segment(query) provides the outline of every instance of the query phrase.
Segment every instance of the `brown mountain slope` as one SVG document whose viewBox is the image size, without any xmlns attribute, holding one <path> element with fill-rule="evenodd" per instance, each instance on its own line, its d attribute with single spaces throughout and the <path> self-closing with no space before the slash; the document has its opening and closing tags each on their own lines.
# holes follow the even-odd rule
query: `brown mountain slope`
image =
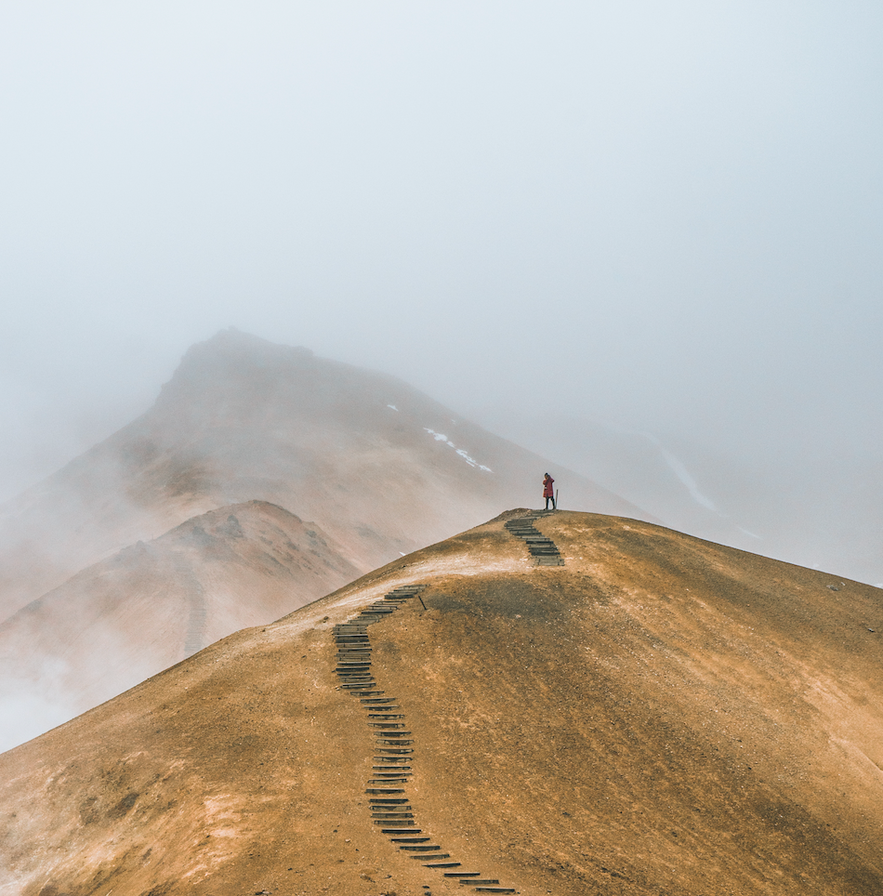
<svg viewBox="0 0 883 896">
<path fill-rule="evenodd" d="M 215 894 L 445 894 L 476 892 L 479 884 L 531 895 L 616 893 L 708 896 L 797 893 L 854 896 L 883 892 L 883 688 L 879 662 L 883 607 L 879 590 L 715 545 L 633 520 L 565 512 L 536 519 L 536 528 L 554 540 L 566 565 L 537 567 L 502 518 L 400 560 L 269 626 L 237 633 L 57 730 L 0 757 L 0 892 L 43 896 Z M 363 628 L 370 648 L 357 667 L 349 645 L 366 650 L 357 628 L 337 628 L 377 601 L 387 613 Z M 383 597 L 408 584 L 426 588 L 398 602 Z M 469 887 L 445 875 L 477 872 Z M 423 835 L 389 833 L 407 825 Z"/>
<path fill-rule="evenodd" d="M 259 502 L 231 506 L 196 517 L 153 542 L 136 544 L 74 576 L 71 580 L 14 614 L 0 629 L 0 750 L 24 741 L 116 695 L 218 639 L 244 627 L 269 622 L 351 580 L 358 573 L 323 534 L 277 506 Z"/>
<path fill-rule="evenodd" d="M 362 572 L 489 518 L 502 506 L 540 501 L 542 475 L 551 463 L 477 427 L 395 378 L 314 357 L 308 350 L 284 347 L 230 329 L 190 349 L 152 410 L 5 507 L 0 515 L 0 620 L 62 582 L 84 567 L 134 542 L 154 538 L 192 516 L 233 503 L 260 500 L 278 504 L 303 519 L 313 520 L 340 545 L 348 559 Z M 641 516 L 640 510 L 575 474 L 557 477 L 568 506 Z"/>
</svg>

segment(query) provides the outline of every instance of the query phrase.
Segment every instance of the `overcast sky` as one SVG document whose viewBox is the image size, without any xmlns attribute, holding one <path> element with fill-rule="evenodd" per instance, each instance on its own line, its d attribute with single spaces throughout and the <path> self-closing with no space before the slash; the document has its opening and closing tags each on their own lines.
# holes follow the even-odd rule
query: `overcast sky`
<svg viewBox="0 0 883 896">
<path fill-rule="evenodd" d="M 395 373 L 462 412 L 498 404 L 597 418 L 750 451 L 795 452 L 810 443 L 876 452 L 883 435 L 883 12 L 879 0 L 542 2 L 156 2 L 7 0 L 0 8 L 0 498 L 41 477 L 147 406 L 187 346 L 229 325 L 335 358 Z"/>
</svg>

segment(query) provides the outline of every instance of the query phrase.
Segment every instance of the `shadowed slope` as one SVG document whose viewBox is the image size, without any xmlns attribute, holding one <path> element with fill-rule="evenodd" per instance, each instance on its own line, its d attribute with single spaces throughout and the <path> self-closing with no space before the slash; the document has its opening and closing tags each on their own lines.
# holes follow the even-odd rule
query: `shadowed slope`
<svg viewBox="0 0 883 896">
<path fill-rule="evenodd" d="M 229 894 L 252 892 L 363 894 L 463 893 L 464 885 L 409 853 L 378 825 L 372 788 L 379 740 L 361 690 L 342 686 L 339 633 L 363 611 L 407 585 L 427 586 L 369 628 L 370 686 L 394 701 L 413 751 L 412 772 L 401 786 L 417 826 L 461 868 L 524 894 L 821 894 L 862 896 L 883 891 L 883 775 L 880 655 L 883 604 L 879 590 L 707 543 L 636 521 L 565 512 L 534 518 L 533 525 L 559 550 L 564 566 L 542 566 L 504 525 L 510 514 L 390 565 L 264 629 L 240 632 L 63 727 L 0 757 L 0 850 L 5 859 L 0 893 Z"/>
<path fill-rule="evenodd" d="M 137 544 L 86 570 L 10 617 L 0 628 L 0 749 L 7 749 L 108 699 L 237 629 L 270 621 L 313 600 L 354 577 L 358 572 L 320 532 L 275 505 L 252 502 L 231 506 L 196 517 L 154 541 Z"/>
</svg>

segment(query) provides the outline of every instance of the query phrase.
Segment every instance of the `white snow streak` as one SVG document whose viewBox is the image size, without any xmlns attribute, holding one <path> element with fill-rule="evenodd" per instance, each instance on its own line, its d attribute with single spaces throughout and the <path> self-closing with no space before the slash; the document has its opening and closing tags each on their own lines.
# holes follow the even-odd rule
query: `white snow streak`
<svg viewBox="0 0 883 896">
<path fill-rule="evenodd" d="M 424 427 L 424 430 L 434 437 L 435 441 L 442 441 L 450 447 L 455 449 L 456 453 L 466 461 L 471 466 L 487 472 L 493 472 L 490 468 L 479 463 L 473 458 L 463 449 L 457 449 L 455 445 L 445 434 L 439 433 L 429 428 Z"/>
<path fill-rule="evenodd" d="M 715 513 L 721 514 L 712 501 L 700 492 L 698 485 L 681 461 L 668 451 L 655 436 L 643 432 L 639 434 L 656 446 L 665 461 L 681 483 L 686 487 L 694 501 Z"/>
<path fill-rule="evenodd" d="M 393 409 L 393 410 L 398 412 L 398 409 L 395 405 L 391 404 L 387 404 L 387 407 Z"/>
<path fill-rule="evenodd" d="M 737 526 L 737 529 L 741 532 L 755 539 L 762 540 L 762 537 L 740 526 Z"/>
</svg>

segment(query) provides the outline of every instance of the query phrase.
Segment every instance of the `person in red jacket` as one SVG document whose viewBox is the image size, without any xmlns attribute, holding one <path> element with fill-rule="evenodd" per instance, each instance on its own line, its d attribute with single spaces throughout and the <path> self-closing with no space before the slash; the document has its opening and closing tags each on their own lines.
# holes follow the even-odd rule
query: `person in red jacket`
<svg viewBox="0 0 883 896">
<path fill-rule="evenodd" d="M 552 509 L 555 510 L 556 506 L 555 496 L 553 487 L 554 479 L 547 473 L 545 473 L 543 483 L 544 488 L 543 493 L 545 500 L 545 509 L 548 510 L 550 499 L 552 503 Z"/>
</svg>

